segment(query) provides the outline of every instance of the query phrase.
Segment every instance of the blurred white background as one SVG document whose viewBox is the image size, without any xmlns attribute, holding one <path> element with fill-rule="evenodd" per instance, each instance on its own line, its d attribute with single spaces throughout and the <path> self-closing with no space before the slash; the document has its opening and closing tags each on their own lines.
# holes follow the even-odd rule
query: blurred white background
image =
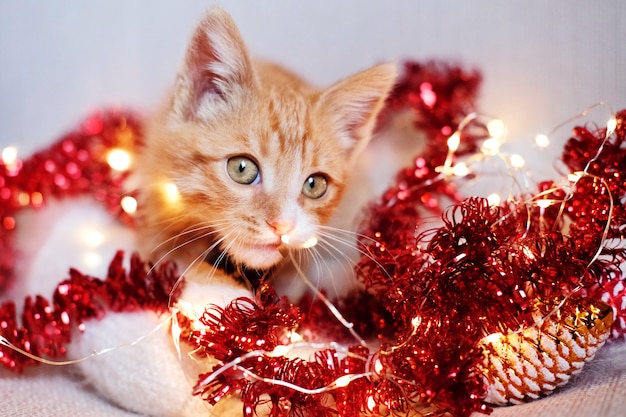
<svg viewBox="0 0 626 417">
<path fill-rule="evenodd" d="M 484 77 L 479 109 L 506 121 L 509 140 L 532 153 L 532 140 L 537 133 L 544 133 L 601 100 L 607 103 L 598 122 L 603 123 L 611 112 L 626 106 L 626 3 L 622 0 L 497 1 L 399 0 L 234 1 L 178 1 L 66 0 L 58 2 L 24 0 L 0 3 L 0 146 L 17 145 L 22 157 L 57 138 L 93 110 L 114 104 L 147 112 L 153 109 L 165 94 L 182 60 L 185 45 L 197 20 L 208 6 L 218 3 L 233 14 L 253 54 L 278 61 L 321 85 L 382 60 L 446 58 L 481 71 Z"/>
</svg>

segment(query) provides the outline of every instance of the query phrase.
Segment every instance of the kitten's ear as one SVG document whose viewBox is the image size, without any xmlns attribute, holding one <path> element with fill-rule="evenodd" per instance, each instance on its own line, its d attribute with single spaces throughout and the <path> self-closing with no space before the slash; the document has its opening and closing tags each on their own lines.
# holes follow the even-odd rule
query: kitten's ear
<svg viewBox="0 0 626 417">
<path fill-rule="evenodd" d="M 183 68 L 179 75 L 175 87 L 173 101 L 173 111 L 184 119 L 200 119 L 209 120 L 219 112 L 236 104 L 242 97 L 246 88 L 252 87 L 255 82 L 255 78 L 250 58 L 241 35 L 231 17 L 224 11 L 218 8 L 213 8 L 207 12 L 196 29 L 187 50 Z"/>
<path fill-rule="evenodd" d="M 342 146 L 348 150 L 354 157 L 368 142 L 375 126 L 377 117 L 384 103 L 396 80 L 397 74 L 397 66 L 393 62 L 379 65 L 353 75 L 334 84 L 323 92 L 319 101 L 320 110 L 333 120 Z"/>
</svg>

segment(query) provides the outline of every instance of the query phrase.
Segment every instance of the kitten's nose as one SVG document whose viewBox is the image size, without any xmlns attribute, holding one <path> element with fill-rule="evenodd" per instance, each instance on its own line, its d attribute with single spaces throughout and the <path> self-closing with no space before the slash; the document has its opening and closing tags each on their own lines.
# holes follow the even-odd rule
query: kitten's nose
<svg viewBox="0 0 626 417">
<path fill-rule="evenodd" d="M 281 237 L 284 235 L 286 235 L 294 229 L 294 222 L 290 220 L 279 219 L 274 221 L 267 221 L 267 223 L 277 236 Z"/>
</svg>

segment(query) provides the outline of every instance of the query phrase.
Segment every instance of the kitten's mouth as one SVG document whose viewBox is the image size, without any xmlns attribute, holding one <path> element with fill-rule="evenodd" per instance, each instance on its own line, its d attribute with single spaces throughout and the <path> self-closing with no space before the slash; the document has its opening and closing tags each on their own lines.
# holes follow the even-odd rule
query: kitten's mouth
<svg viewBox="0 0 626 417">
<path fill-rule="evenodd" d="M 258 244 L 252 245 L 252 248 L 255 249 L 270 251 L 278 251 L 282 245 L 281 241 L 276 243 L 264 244 Z"/>
</svg>

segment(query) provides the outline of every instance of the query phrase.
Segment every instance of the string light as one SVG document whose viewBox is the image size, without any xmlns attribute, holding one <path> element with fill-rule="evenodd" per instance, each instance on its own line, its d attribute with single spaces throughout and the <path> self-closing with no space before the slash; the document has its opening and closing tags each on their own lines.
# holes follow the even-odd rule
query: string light
<svg viewBox="0 0 626 417">
<path fill-rule="evenodd" d="M 171 204 L 175 204 L 179 202 L 181 197 L 178 188 L 174 183 L 170 182 L 163 182 L 161 185 L 161 191 L 166 201 Z"/>
<path fill-rule="evenodd" d="M 93 228 L 86 227 L 80 230 L 81 239 L 82 243 L 86 246 L 92 248 L 96 248 L 102 244 L 105 239 L 104 234 L 100 230 Z"/>
<path fill-rule="evenodd" d="M 538 134 L 535 138 L 535 145 L 542 149 L 546 148 L 550 145 L 550 141 L 548 137 L 546 135 L 542 134 Z"/>
<path fill-rule="evenodd" d="M 107 155 L 107 162 L 111 168 L 117 171 L 126 171 L 131 167 L 132 159 L 129 153 L 125 150 L 119 148 L 115 148 L 110 151 Z"/>
<path fill-rule="evenodd" d="M 617 120 L 615 116 L 613 116 L 608 120 L 607 125 L 607 130 L 605 135 L 607 136 L 607 137 L 612 135 L 614 133 L 617 126 Z"/>
<path fill-rule="evenodd" d="M 467 176 L 470 172 L 470 171 L 468 167 L 465 163 L 458 163 L 452 167 L 452 174 L 458 177 L 463 177 Z"/>
<path fill-rule="evenodd" d="M 460 141 L 461 137 L 460 138 L 460 133 L 457 131 L 448 138 L 447 143 L 447 144 L 449 151 L 453 153 L 457 151 L 460 145 Z"/>
<path fill-rule="evenodd" d="M 499 206 L 501 202 L 501 198 L 499 194 L 493 193 L 494 194 L 490 194 L 487 198 L 487 200 L 490 206 Z"/>
<path fill-rule="evenodd" d="M 376 402 L 373 396 L 369 395 L 367 399 L 367 406 L 369 411 L 372 412 L 373 412 L 376 406 Z"/>
<path fill-rule="evenodd" d="M 103 260 L 102 255 L 101 255 L 97 252 L 90 251 L 86 253 L 82 256 L 83 262 L 83 263 L 87 269 L 93 270 L 101 266 L 103 262 Z"/>
<path fill-rule="evenodd" d="M 524 158 L 520 155 L 516 154 L 514 154 L 510 156 L 510 162 L 513 167 L 517 169 L 523 168 L 525 166 L 525 162 Z"/>
<path fill-rule="evenodd" d="M 491 119 L 487 124 L 487 129 L 491 137 L 497 139 L 501 139 L 505 137 L 506 131 L 506 125 L 502 120 L 498 119 Z"/>
<path fill-rule="evenodd" d="M 17 154 L 18 156 L 17 148 L 14 146 L 9 146 L 4 148 L 1 155 L 2 161 L 5 166 L 11 166 L 15 164 L 17 160 Z"/>
<path fill-rule="evenodd" d="M 134 197 L 130 196 L 125 196 L 120 200 L 120 204 L 122 208 L 122 210 L 128 214 L 132 215 L 136 213 L 138 206 L 137 200 Z"/>
<path fill-rule="evenodd" d="M 576 183 L 577 182 L 583 177 L 584 173 L 585 172 L 579 171 L 577 172 L 571 173 L 567 175 L 568 180 L 572 183 Z"/>
<path fill-rule="evenodd" d="M 540 200 L 536 200 L 536 205 L 539 207 L 544 209 L 549 207 L 555 203 L 554 200 L 548 199 L 538 199 Z"/>
<path fill-rule="evenodd" d="M 376 359 L 374 363 L 374 370 L 376 374 L 380 374 L 384 368 L 382 362 L 379 360 L 381 359 Z"/>
<path fill-rule="evenodd" d="M 498 154 L 501 144 L 501 142 L 499 138 L 492 137 L 487 139 L 482 143 L 481 147 L 481 151 L 484 155 L 493 156 Z"/>
</svg>

